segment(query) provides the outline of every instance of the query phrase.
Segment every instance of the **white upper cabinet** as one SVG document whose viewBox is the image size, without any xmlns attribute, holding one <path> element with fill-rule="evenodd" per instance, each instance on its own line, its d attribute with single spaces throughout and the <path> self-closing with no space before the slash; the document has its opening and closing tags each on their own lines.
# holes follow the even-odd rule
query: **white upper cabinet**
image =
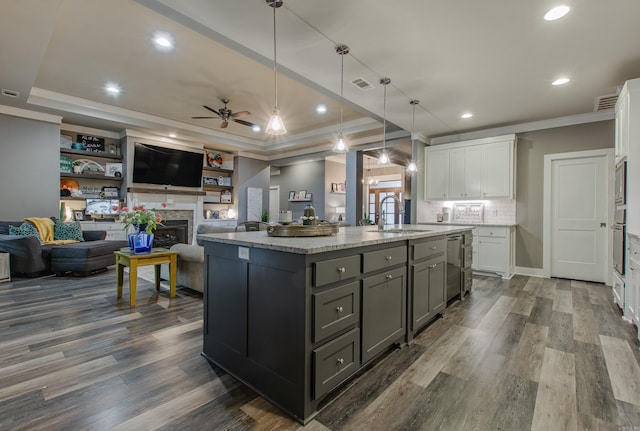
<svg viewBox="0 0 640 431">
<path fill-rule="evenodd" d="M 426 182 L 425 193 L 426 199 L 433 200 L 444 200 L 448 199 L 449 181 L 449 150 L 445 149 L 439 150 L 435 149 L 429 151 L 429 157 L 426 158 L 426 169 L 425 178 Z"/>
<path fill-rule="evenodd" d="M 425 179 L 425 200 L 446 200 L 504 198 L 514 198 L 514 182 L 515 135 L 507 135 L 493 138 L 488 138 L 449 144 L 439 145 L 425 150 L 425 164 L 426 168 Z"/>
<path fill-rule="evenodd" d="M 615 159 L 616 163 L 628 156 L 629 142 L 629 116 L 628 101 L 629 95 L 628 88 L 626 85 L 618 97 L 615 108 Z"/>
</svg>

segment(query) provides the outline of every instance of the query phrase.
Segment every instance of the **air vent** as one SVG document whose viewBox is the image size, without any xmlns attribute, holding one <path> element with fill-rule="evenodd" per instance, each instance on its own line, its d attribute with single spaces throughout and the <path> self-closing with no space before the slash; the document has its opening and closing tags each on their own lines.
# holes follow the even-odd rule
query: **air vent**
<svg viewBox="0 0 640 431">
<path fill-rule="evenodd" d="M 17 91 L 6 89 L 1 89 L 1 95 L 7 97 L 14 98 L 18 98 L 19 96 L 19 92 Z"/>
<path fill-rule="evenodd" d="M 618 96 L 617 94 L 612 94 L 596 97 L 594 105 L 594 111 L 601 111 L 605 110 L 614 109 Z"/>
<path fill-rule="evenodd" d="M 351 81 L 351 83 L 357 87 L 362 90 L 369 90 L 374 88 L 372 84 L 362 78 L 357 78 Z"/>
</svg>

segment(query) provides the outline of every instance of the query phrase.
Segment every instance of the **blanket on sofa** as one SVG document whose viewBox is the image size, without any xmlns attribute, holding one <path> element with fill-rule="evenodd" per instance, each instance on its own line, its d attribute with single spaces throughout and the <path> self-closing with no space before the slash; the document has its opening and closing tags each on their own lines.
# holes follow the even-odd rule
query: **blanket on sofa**
<svg viewBox="0 0 640 431">
<path fill-rule="evenodd" d="M 74 243 L 79 242 L 76 240 L 54 240 L 55 222 L 49 218 L 32 217 L 30 218 L 25 218 L 25 220 L 33 224 L 36 228 L 41 238 L 45 244 L 49 244 L 58 245 Z"/>
</svg>

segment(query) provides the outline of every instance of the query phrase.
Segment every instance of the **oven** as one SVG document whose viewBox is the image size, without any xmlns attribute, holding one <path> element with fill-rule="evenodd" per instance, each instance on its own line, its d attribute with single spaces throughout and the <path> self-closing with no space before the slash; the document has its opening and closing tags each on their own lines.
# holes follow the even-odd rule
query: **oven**
<svg viewBox="0 0 640 431">
<path fill-rule="evenodd" d="M 625 272 L 625 224 L 614 224 L 612 228 L 613 232 L 613 265 L 614 269 L 620 276 L 624 276 Z"/>
<path fill-rule="evenodd" d="M 626 188 L 627 166 L 627 162 L 623 161 L 616 166 L 615 175 L 615 202 L 616 206 L 626 205 Z"/>
</svg>

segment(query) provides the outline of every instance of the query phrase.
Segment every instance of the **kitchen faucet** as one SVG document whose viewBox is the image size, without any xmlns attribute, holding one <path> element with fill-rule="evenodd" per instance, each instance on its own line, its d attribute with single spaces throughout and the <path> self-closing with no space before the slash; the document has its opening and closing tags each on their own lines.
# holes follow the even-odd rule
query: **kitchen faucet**
<svg viewBox="0 0 640 431">
<path fill-rule="evenodd" d="M 387 199 L 391 198 L 398 202 L 399 215 L 404 215 L 404 208 L 402 207 L 402 203 L 399 198 L 394 195 L 387 195 L 381 200 L 380 205 L 380 216 L 378 220 L 378 230 L 384 230 L 384 226 L 386 223 L 385 215 L 386 213 L 383 207 L 384 204 Z M 400 219 L 400 224 L 402 223 L 402 219 Z"/>
</svg>

